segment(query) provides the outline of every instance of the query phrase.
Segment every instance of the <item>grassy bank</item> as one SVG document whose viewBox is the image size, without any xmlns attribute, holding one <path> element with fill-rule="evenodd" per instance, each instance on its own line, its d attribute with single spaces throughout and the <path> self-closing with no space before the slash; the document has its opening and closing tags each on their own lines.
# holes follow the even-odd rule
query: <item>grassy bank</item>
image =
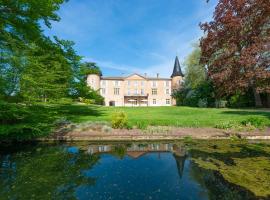
<svg viewBox="0 0 270 200">
<path fill-rule="evenodd" d="M 135 108 L 125 107 L 109 107 L 80 105 L 70 104 L 66 105 L 60 104 L 48 104 L 28 105 L 28 106 L 21 104 L 0 104 L 0 138 L 3 139 L 7 138 L 26 139 L 34 137 L 47 136 L 56 127 L 67 121 L 78 123 L 90 121 L 111 121 L 113 113 L 121 111 L 126 112 L 130 126 L 146 126 L 150 125 L 155 126 L 166 126 L 189 127 L 221 127 L 226 126 L 231 123 L 240 123 L 251 118 L 260 119 L 266 126 L 270 126 L 270 112 L 265 110 L 247 109 L 224 109 L 202 108 L 178 107 L 139 107 Z"/>
<path fill-rule="evenodd" d="M 73 120 L 77 122 L 93 121 L 108 121 L 111 119 L 111 115 L 115 112 L 122 111 L 126 113 L 128 117 L 128 121 L 133 125 L 135 125 L 138 123 L 145 123 L 148 125 L 153 125 L 187 127 L 214 127 L 217 125 L 231 121 L 237 122 L 241 122 L 246 119 L 253 117 L 261 119 L 266 123 L 270 125 L 270 111 L 251 109 L 225 109 L 203 108 L 181 107 L 138 107 L 134 108 L 130 107 L 90 107 L 90 109 L 94 109 L 96 114 L 94 115 L 81 115 L 73 117 Z"/>
</svg>

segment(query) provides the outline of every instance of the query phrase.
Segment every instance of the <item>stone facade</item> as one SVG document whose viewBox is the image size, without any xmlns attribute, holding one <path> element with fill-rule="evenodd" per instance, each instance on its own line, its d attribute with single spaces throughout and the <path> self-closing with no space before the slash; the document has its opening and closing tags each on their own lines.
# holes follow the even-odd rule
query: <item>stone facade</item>
<svg viewBox="0 0 270 200">
<path fill-rule="evenodd" d="M 172 91 L 180 88 L 183 81 L 183 75 L 181 71 L 180 65 L 177 56 L 176 58 L 173 73 L 171 78 L 161 78 L 157 75 L 156 77 L 150 77 L 144 76 L 137 74 L 133 74 L 126 77 L 101 77 L 98 75 L 92 74 L 88 75 L 87 82 L 88 86 L 89 86 L 96 90 L 99 90 L 101 95 L 104 97 L 106 106 L 170 106 L 176 104 L 175 100 L 171 98 Z"/>
</svg>

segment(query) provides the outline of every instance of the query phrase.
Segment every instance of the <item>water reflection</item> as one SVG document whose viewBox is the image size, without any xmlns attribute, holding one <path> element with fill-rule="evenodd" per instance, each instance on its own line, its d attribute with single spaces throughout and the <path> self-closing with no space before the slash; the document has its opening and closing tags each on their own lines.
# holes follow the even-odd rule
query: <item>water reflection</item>
<svg viewBox="0 0 270 200">
<path fill-rule="evenodd" d="M 244 156 L 237 151 L 233 154 L 233 148 L 240 147 L 236 145 L 227 144 L 230 148 L 230 155 L 226 150 L 224 145 L 216 145 L 198 143 L 193 145 L 180 142 L 176 143 L 150 143 L 90 144 L 86 143 L 66 144 L 41 144 L 2 149 L 0 153 L 0 199 L 121 199 L 257 199 L 267 199 L 267 196 L 256 197 L 254 193 L 247 188 L 237 184 L 228 181 L 224 172 L 225 168 L 221 168 L 223 172 L 203 166 L 220 163 L 212 161 L 218 158 L 225 166 L 236 165 L 231 161 L 235 161 L 234 156 L 239 155 Z M 246 152 L 248 147 L 253 150 L 251 156 L 255 156 L 254 149 L 249 146 L 243 146 Z M 256 149 L 256 156 L 268 156 L 265 152 L 261 154 Z M 268 166 L 263 166 L 266 170 Z M 231 160 L 229 163 L 225 160 Z"/>
</svg>

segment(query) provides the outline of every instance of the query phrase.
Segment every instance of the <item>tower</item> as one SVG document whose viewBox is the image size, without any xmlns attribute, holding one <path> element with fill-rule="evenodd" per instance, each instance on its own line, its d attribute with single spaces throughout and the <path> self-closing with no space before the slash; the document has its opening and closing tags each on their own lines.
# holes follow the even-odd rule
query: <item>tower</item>
<svg viewBox="0 0 270 200">
<path fill-rule="evenodd" d="M 178 90 L 181 86 L 183 81 L 184 76 L 182 72 L 178 57 L 176 55 L 174 66 L 173 72 L 171 76 L 172 80 L 172 85 L 171 83 L 172 91 Z M 175 105 L 176 105 L 176 101 L 177 100 L 173 99 L 172 104 Z"/>
<path fill-rule="evenodd" d="M 89 74 L 87 77 L 87 85 L 93 89 L 95 90 L 99 90 L 100 88 L 100 75 L 98 74 Z"/>
</svg>

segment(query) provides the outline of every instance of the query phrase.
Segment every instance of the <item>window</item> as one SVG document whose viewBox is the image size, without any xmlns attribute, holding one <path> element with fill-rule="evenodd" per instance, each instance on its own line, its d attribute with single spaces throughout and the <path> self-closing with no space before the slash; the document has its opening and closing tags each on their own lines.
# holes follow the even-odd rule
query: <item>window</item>
<svg viewBox="0 0 270 200">
<path fill-rule="evenodd" d="M 158 89 L 154 88 L 152 90 L 152 95 L 157 95 L 157 90 Z"/>
<path fill-rule="evenodd" d="M 132 85 L 131 84 L 131 81 L 129 79 L 128 81 L 128 86 Z"/>
<path fill-rule="evenodd" d="M 101 83 L 102 86 L 106 86 L 106 81 L 104 80 L 102 80 Z"/>
<path fill-rule="evenodd" d="M 141 89 L 141 95 L 144 95 L 144 89 Z"/>
<path fill-rule="evenodd" d="M 169 81 L 166 81 L 166 87 L 169 87 L 170 85 Z"/>
<path fill-rule="evenodd" d="M 134 81 L 134 86 L 138 86 L 138 81 Z"/>
<path fill-rule="evenodd" d="M 114 84 L 115 86 L 119 86 L 119 81 L 115 81 Z"/>
<path fill-rule="evenodd" d="M 105 95 L 106 91 L 105 88 L 101 88 L 101 94 L 104 95 Z"/>
<path fill-rule="evenodd" d="M 170 105 L 170 99 L 166 99 L 166 104 L 169 105 Z"/>
<path fill-rule="evenodd" d="M 127 94 L 130 95 L 131 94 L 131 90 L 129 89 L 128 88 Z"/>
<path fill-rule="evenodd" d="M 166 89 L 166 94 L 169 95 L 170 94 L 170 90 L 168 89 Z"/>
<path fill-rule="evenodd" d="M 153 87 L 157 87 L 157 82 L 156 81 L 152 81 L 152 85 Z"/>
<path fill-rule="evenodd" d="M 156 99 L 153 99 L 153 104 L 156 104 Z"/>
<path fill-rule="evenodd" d="M 119 95 L 120 93 L 120 88 L 114 88 L 114 95 Z"/>
<path fill-rule="evenodd" d="M 135 89 L 135 95 L 139 94 L 138 93 L 138 89 Z"/>
<path fill-rule="evenodd" d="M 141 81 L 141 85 L 143 88 L 144 84 L 144 81 Z"/>
<path fill-rule="evenodd" d="M 179 80 L 178 83 L 180 87 L 184 82 L 183 80 Z"/>
</svg>

